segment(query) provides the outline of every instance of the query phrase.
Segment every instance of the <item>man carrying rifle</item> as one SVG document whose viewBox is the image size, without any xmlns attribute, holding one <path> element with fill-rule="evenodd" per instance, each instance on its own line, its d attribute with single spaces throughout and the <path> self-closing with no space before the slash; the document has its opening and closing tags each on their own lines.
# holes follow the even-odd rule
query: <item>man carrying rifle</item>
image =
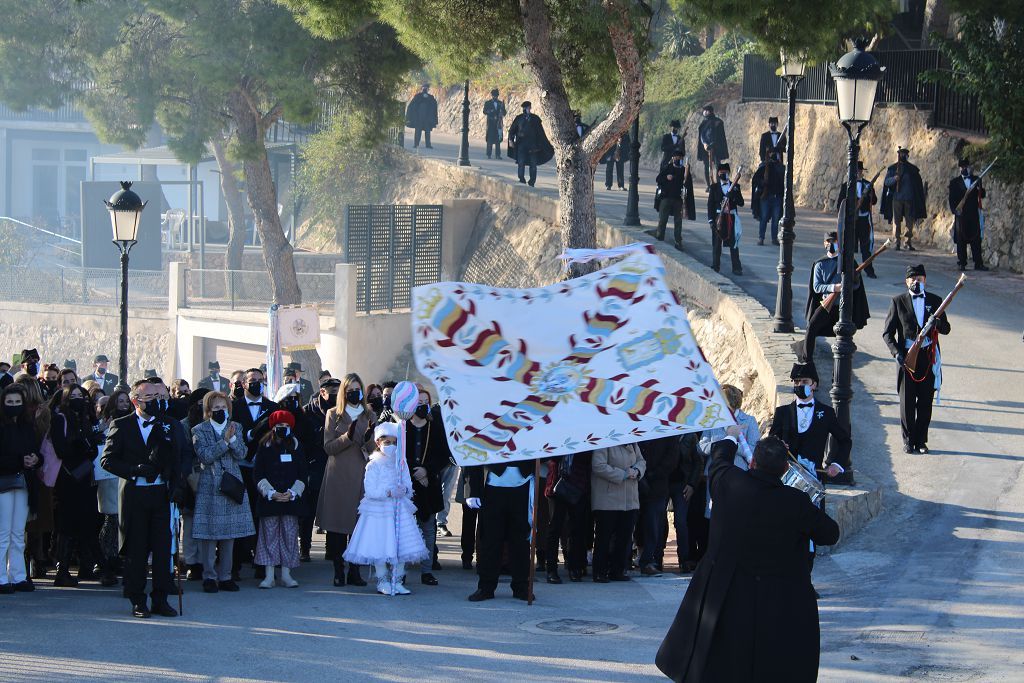
<svg viewBox="0 0 1024 683">
<path fill-rule="evenodd" d="M 823 306 L 823 301 L 833 293 L 840 293 L 842 289 L 841 260 L 838 255 L 838 232 L 832 231 L 824 235 L 825 256 L 814 262 L 811 269 L 811 275 L 805 312 L 807 323 L 804 342 L 794 345 L 800 363 L 813 363 L 814 350 L 817 337 L 822 336 L 831 337 L 835 335 L 833 329 L 839 318 L 839 305 L 838 298 L 827 306 Z M 853 320 L 858 330 L 865 326 L 870 315 L 863 280 L 855 274 L 853 298 Z"/>
<path fill-rule="evenodd" d="M 872 217 L 872 208 L 878 201 L 872 181 L 864 179 L 864 162 L 858 162 L 858 180 L 856 186 L 857 215 L 855 232 L 858 246 L 862 259 L 866 262 L 874 250 L 874 233 Z M 847 197 L 847 185 L 844 181 L 841 188 L 837 204 Z M 863 271 L 868 277 L 873 279 L 877 277 L 874 271 L 873 266 L 869 264 Z"/>
<path fill-rule="evenodd" d="M 907 267 L 906 280 L 908 291 L 893 298 L 884 325 L 883 338 L 896 360 L 899 368 L 897 382 L 900 404 L 902 435 L 905 453 L 928 453 L 927 441 L 934 394 L 941 381 L 941 359 L 938 340 L 938 334 L 949 334 L 951 327 L 944 312 L 936 316 L 930 331 L 923 341 L 912 368 L 905 367 L 907 355 L 919 334 L 942 304 L 941 296 L 925 291 L 926 275 L 923 263 Z"/>
<path fill-rule="evenodd" d="M 966 270 L 968 245 L 970 246 L 975 270 L 984 271 L 989 269 L 983 264 L 981 241 L 982 237 L 981 224 L 981 199 L 985 197 L 985 189 L 980 185 L 981 179 L 972 173 L 971 163 L 967 158 L 959 161 L 960 174 L 949 182 L 949 205 L 955 216 L 954 229 L 954 239 L 956 246 L 959 271 Z"/>
</svg>

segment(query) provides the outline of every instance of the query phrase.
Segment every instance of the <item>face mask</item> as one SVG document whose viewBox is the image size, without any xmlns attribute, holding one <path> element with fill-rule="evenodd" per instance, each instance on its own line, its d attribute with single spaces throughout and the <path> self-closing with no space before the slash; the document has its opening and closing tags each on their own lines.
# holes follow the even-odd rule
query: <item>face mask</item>
<svg viewBox="0 0 1024 683">
<path fill-rule="evenodd" d="M 135 411 L 130 409 L 118 408 L 113 411 L 113 415 L 115 419 L 120 418 L 126 416 L 130 414 Z"/>
<path fill-rule="evenodd" d="M 3 405 L 3 411 L 5 415 L 13 419 L 23 414 L 25 406 L 22 404 L 17 405 Z"/>
<path fill-rule="evenodd" d="M 244 395 L 244 391 L 243 387 L 239 386 L 235 386 L 232 390 L 231 394 L 234 399 L 241 399 Z"/>
<path fill-rule="evenodd" d="M 86 400 L 83 398 L 70 398 L 69 405 L 75 410 L 83 410 L 86 406 Z"/>
<path fill-rule="evenodd" d="M 369 400 L 369 403 L 374 412 L 378 413 L 382 412 L 384 405 L 383 399 L 379 397 L 376 397 Z"/>
<path fill-rule="evenodd" d="M 395 456 L 397 449 L 397 445 L 393 444 L 388 444 L 380 447 L 380 451 L 386 456 L 390 458 Z"/>
<path fill-rule="evenodd" d="M 247 390 L 250 395 L 255 396 L 262 396 L 262 383 L 258 381 L 252 381 L 247 384 Z"/>
<path fill-rule="evenodd" d="M 163 400 L 157 399 L 151 399 L 143 404 L 143 409 L 146 414 L 152 417 L 158 417 L 163 415 L 165 409 Z"/>
<path fill-rule="evenodd" d="M 430 406 L 423 404 L 417 406 L 415 411 L 415 415 L 421 419 L 425 419 L 429 416 L 430 412 Z"/>
<path fill-rule="evenodd" d="M 96 369 L 96 373 L 98 376 L 102 376 L 106 373 L 106 369 L 101 367 L 97 367 Z"/>
<path fill-rule="evenodd" d="M 210 375 L 211 379 L 212 379 L 216 381 L 218 378 L 218 373 L 216 372 L 211 372 Z"/>
<path fill-rule="evenodd" d="M 328 396 L 325 398 L 321 397 L 324 405 L 328 407 L 334 407 L 337 402 L 337 394 L 332 393 L 328 393 Z"/>
<path fill-rule="evenodd" d="M 45 380 L 43 383 L 47 388 L 50 393 L 55 392 L 59 385 L 57 380 Z"/>
<path fill-rule="evenodd" d="M 772 132 L 776 132 L 777 128 L 777 125 L 775 124 L 770 124 L 770 131 Z"/>
<path fill-rule="evenodd" d="M 683 162 L 682 160 L 678 160 L 674 162 L 674 165 L 681 168 L 683 166 Z"/>
<path fill-rule="evenodd" d="M 346 401 L 352 405 L 356 405 L 360 403 L 362 399 L 363 395 L 361 390 L 351 390 L 346 393 Z"/>
<path fill-rule="evenodd" d="M 794 386 L 793 390 L 797 397 L 803 399 L 809 398 L 811 394 L 811 390 L 810 386 L 801 384 Z"/>
<path fill-rule="evenodd" d="M 227 413 L 225 409 L 218 409 L 211 412 L 211 419 L 218 424 L 224 424 L 227 418 Z"/>
<path fill-rule="evenodd" d="M 38 374 L 38 364 L 33 362 L 26 365 L 26 370 L 27 374 L 34 376 Z"/>
<path fill-rule="evenodd" d="M 289 434 L 289 427 L 286 425 L 279 425 L 274 427 L 274 432 L 275 436 L 279 439 L 285 439 Z"/>
<path fill-rule="evenodd" d="M 913 294 L 920 294 L 923 288 L 921 281 L 914 281 L 909 287 L 909 291 Z"/>
<path fill-rule="evenodd" d="M 968 168 L 963 168 L 961 171 L 961 175 L 965 177 L 971 176 L 970 175 L 970 169 Z"/>
<path fill-rule="evenodd" d="M 826 248 L 829 255 L 837 255 L 837 247 L 834 242 L 830 242 Z"/>
<path fill-rule="evenodd" d="M 703 112 L 703 117 L 706 118 L 710 118 L 711 114 L 710 112 Z"/>
<path fill-rule="evenodd" d="M 719 177 L 720 182 L 728 182 L 728 175 L 726 174 L 720 174 Z"/>
</svg>

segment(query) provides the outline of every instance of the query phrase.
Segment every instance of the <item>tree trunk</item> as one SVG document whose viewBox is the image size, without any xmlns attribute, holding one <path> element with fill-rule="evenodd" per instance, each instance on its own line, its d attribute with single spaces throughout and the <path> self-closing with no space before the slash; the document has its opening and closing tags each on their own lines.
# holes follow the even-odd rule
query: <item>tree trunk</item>
<svg viewBox="0 0 1024 683">
<path fill-rule="evenodd" d="M 577 140 L 573 116 L 561 69 L 551 47 L 552 34 L 550 17 L 544 0 L 519 0 L 526 43 L 527 65 L 540 89 L 544 92 L 544 108 L 550 117 L 550 138 L 556 153 L 556 166 L 560 190 L 558 219 L 564 248 L 596 248 L 596 210 L 594 198 L 593 175 L 600 157 L 615 144 L 639 112 L 644 96 L 644 78 L 643 63 L 633 36 L 629 4 L 626 0 L 603 0 L 602 4 L 608 17 L 608 31 L 615 55 L 620 77 L 620 93 L 609 114 L 594 126 L 583 141 Z M 570 275 L 577 276 L 593 270 L 597 264 L 572 264 Z"/>
<path fill-rule="evenodd" d="M 215 137 L 211 141 L 211 146 L 220 171 L 220 184 L 227 210 L 229 229 L 229 238 L 225 255 L 225 270 L 240 270 L 242 266 L 242 259 L 246 235 L 246 227 L 244 205 L 245 200 L 240 189 L 236 175 L 236 166 L 227 155 L 223 140 Z"/>
</svg>

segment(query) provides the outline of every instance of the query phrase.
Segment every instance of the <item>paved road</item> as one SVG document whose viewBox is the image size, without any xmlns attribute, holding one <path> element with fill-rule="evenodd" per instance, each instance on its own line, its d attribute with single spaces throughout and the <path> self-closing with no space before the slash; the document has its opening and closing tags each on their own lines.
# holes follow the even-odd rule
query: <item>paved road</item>
<svg viewBox="0 0 1024 683">
<path fill-rule="evenodd" d="M 1024 377 L 1020 351 L 1024 285 L 1019 277 L 985 273 L 970 280 L 951 313 L 953 332 L 944 342 L 947 377 L 942 407 L 936 409 L 930 456 L 900 453 L 898 406 L 894 388 L 895 368 L 878 335 L 889 297 L 902 290 L 902 271 L 910 259 L 904 253 L 885 256 L 878 265 L 879 279 L 869 282 L 873 320 L 858 336 L 855 404 L 857 469 L 872 475 L 886 490 L 886 513 L 815 568 L 815 582 L 822 594 L 822 680 L 893 680 L 903 677 L 943 680 L 1020 680 L 1024 665 L 1024 556 L 1024 486 L 1019 475 L 1024 454 L 1024 401 L 1015 387 Z M 45 581 L 38 593 L 0 597 L 0 680 L 312 681 L 329 680 L 608 681 L 658 680 L 652 657 L 688 583 L 677 575 L 635 580 L 627 584 L 538 586 L 538 603 L 530 608 L 503 593 L 495 601 L 473 604 L 464 599 L 475 587 L 472 575 L 459 569 L 457 538 L 444 539 L 440 587 L 412 585 L 413 597 L 388 599 L 363 589 L 329 587 L 329 566 L 322 560 L 298 569 L 299 589 L 258 591 L 248 578 L 241 593 L 206 595 L 187 585 L 185 618 L 133 620 L 115 589 L 54 589 Z M 743 254 L 745 275 L 735 280 L 765 304 L 773 304 L 776 250 L 751 245 L 749 220 Z M 805 296 L 806 267 L 816 256 L 828 217 L 800 209 L 797 227 L 797 302 Z M 565 619 L 622 625 L 615 633 L 571 635 L 533 628 L 534 622 Z M 933 252 L 915 254 L 929 268 L 931 290 L 945 293 L 955 280 L 950 257 Z M 689 223 L 684 236 L 688 253 L 707 263 L 708 228 Z M 599 211 L 613 219 L 622 214 L 625 192 L 607 192 L 598 190 Z M 479 161 L 481 146 L 474 144 L 472 161 L 483 172 L 515 177 L 511 163 Z M 434 155 L 455 159 L 454 139 L 438 134 Z M 555 193 L 551 167 L 543 168 L 537 192 Z M 644 222 L 652 219 L 649 181 L 641 185 Z M 822 347 L 818 365 L 827 376 L 828 362 Z"/>
</svg>

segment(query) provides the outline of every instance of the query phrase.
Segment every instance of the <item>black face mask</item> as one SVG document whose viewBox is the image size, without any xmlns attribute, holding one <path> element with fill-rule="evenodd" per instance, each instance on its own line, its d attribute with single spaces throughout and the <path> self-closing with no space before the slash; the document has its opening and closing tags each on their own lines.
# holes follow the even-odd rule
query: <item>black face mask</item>
<svg viewBox="0 0 1024 683">
<path fill-rule="evenodd" d="M 828 255 L 835 255 L 837 252 L 837 247 L 834 242 L 830 242 L 826 248 Z"/>
<path fill-rule="evenodd" d="M 298 411 L 300 407 L 299 402 L 299 398 L 292 396 L 280 402 L 280 406 L 284 409 L 294 413 Z"/>
<path fill-rule="evenodd" d="M 247 389 L 248 393 L 252 396 L 260 396 L 262 393 L 262 382 L 256 381 L 250 381 L 247 385 Z"/>
<path fill-rule="evenodd" d="M 728 182 L 728 175 L 724 174 L 720 174 L 719 177 L 719 182 L 724 183 Z"/>
<path fill-rule="evenodd" d="M 37 363 L 32 362 L 26 365 L 26 372 L 30 375 L 34 376 L 38 374 L 39 367 Z"/>
<path fill-rule="evenodd" d="M 3 411 L 5 415 L 13 419 L 23 415 L 25 406 L 23 404 L 15 405 L 8 405 L 4 404 L 3 407 Z"/>
<path fill-rule="evenodd" d="M 383 398 L 383 406 L 388 409 L 392 408 L 391 403 L 391 395 L 389 394 Z"/>
<path fill-rule="evenodd" d="M 71 398 L 69 401 L 69 405 L 73 410 L 80 411 L 84 410 L 87 406 L 87 401 L 83 398 Z"/>
<path fill-rule="evenodd" d="M 770 124 L 770 126 L 769 127 L 771 132 L 776 132 L 777 128 L 777 125 L 775 124 Z"/>
<path fill-rule="evenodd" d="M 211 419 L 215 422 L 219 424 L 224 424 L 227 418 L 227 414 L 226 410 L 222 409 L 218 409 L 211 412 Z"/>
<path fill-rule="evenodd" d="M 232 390 L 231 394 L 234 399 L 239 399 L 243 398 L 244 394 L 244 388 L 240 385 L 236 385 Z"/>
<path fill-rule="evenodd" d="M 372 409 L 378 414 L 382 412 L 384 405 L 384 400 L 380 397 L 375 397 L 370 399 L 369 400 L 369 404 Z"/>
<path fill-rule="evenodd" d="M 361 390 L 351 390 L 346 393 L 346 400 L 348 404 L 355 405 L 359 404 L 362 399 L 363 395 Z"/>
<path fill-rule="evenodd" d="M 328 393 L 327 397 L 325 398 L 321 396 L 321 398 L 323 405 L 329 408 L 335 406 L 337 402 L 337 393 Z"/>
<path fill-rule="evenodd" d="M 44 380 L 43 383 L 44 385 L 51 394 L 56 391 L 59 385 L 58 380 Z"/>
<path fill-rule="evenodd" d="M 114 410 L 112 414 L 115 419 L 127 416 L 133 412 L 135 412 L 131 409 L 121 409 L 119 408 Z"/>
<path fill-rule="evenodd" d="M 801 399 L 808 399 L 811 395 L 811 390 L 810 386 L 801 384 L 794 386 L 793 391 L 796 396 Z"/>
<path fill-rule="evenodd" d="M 430 407 L 425 404 L 421 404 L 416 407 L 415 414 L 418 418 L 425 419 L 429 416 L 430 412 Z"/>
<path fill-rule="evenodd" d="M 961 175 L 965 177 L 971 176 L 970 175 L 970 169 L 968 168 L 965 168 L 961 169 Z"/>
<path fill-rule="evenodd" d="M 275 436 L 280 440 L 287 438 L 289 434 L 289 427 L 286 425 L 279 425 L 274 427 L 274 432 Z"/>
<path fill-rule="evenodd" d="M 144 412 L 151 417 L 159 417 L 163 415 L 166 409 L 166 401 L 161 399 L 151 399 L 144 403 Z"/>
<path fill-rule="evenodd" d="M 921 293 L 922 289 L 922 285 L 920 281 L 914 281 L 909 287 L 909 291 L 913 294 L 917 294 Z"/>
</svg>

